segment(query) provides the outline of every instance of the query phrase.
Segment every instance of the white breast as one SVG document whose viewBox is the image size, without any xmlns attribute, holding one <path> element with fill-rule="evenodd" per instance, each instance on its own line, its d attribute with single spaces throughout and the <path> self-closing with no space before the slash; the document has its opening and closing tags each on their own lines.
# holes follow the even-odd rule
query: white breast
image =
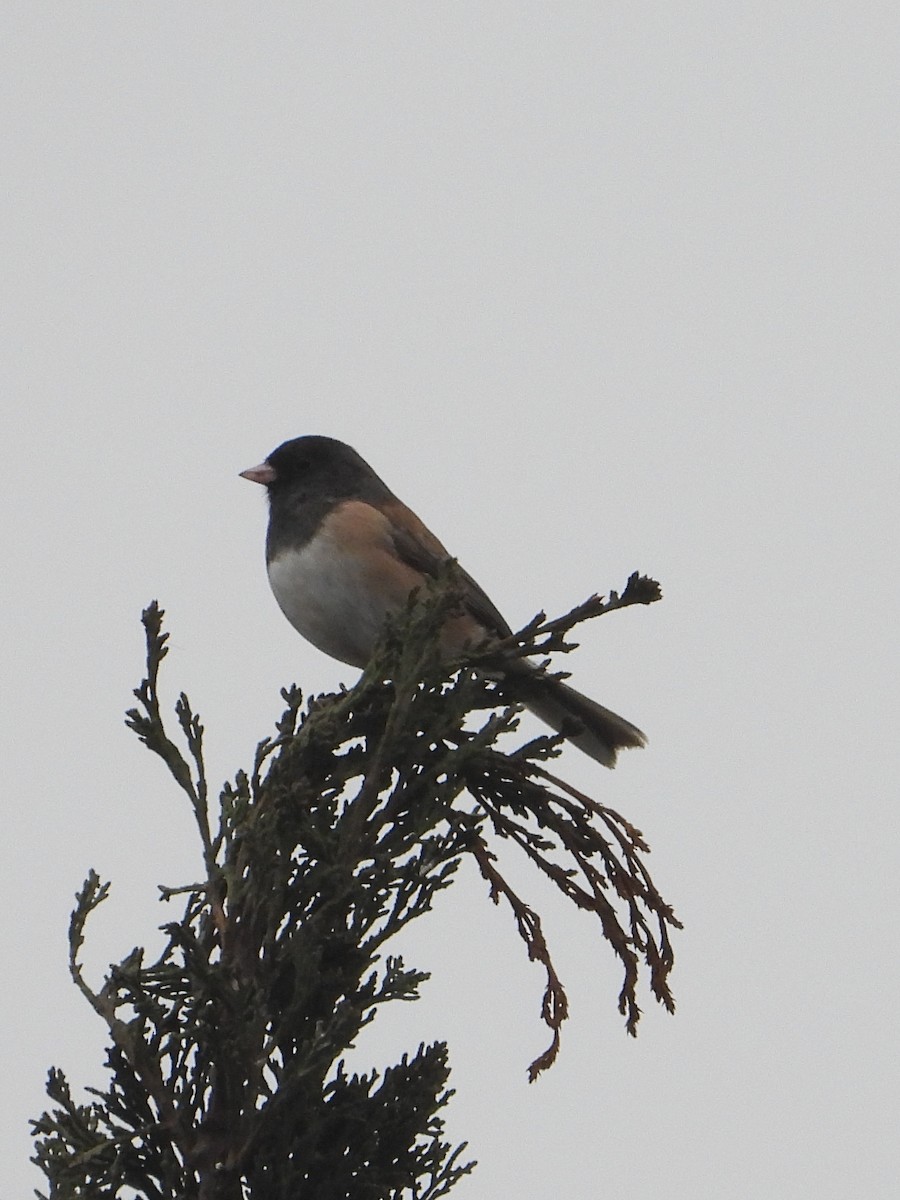
<svg viewBox="0 0 900 1200">
<path fill-rule="evenodd" d="M 277 602 L 290 622 L 308 641 L 328 655 L 354 666 L 363 667 L 370 659 L 388 612 L 387 603 L 380 603 L 357 556 L 341 552 L 334 539 L 321 532 L 301 550 L 287 550 L 268 564 L 268 577 Z"/>
</svg>

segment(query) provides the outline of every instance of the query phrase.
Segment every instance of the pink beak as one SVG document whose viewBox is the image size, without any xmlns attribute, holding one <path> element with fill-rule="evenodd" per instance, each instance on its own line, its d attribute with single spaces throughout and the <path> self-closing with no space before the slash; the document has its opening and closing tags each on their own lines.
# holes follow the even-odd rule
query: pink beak
<svg viewBox="0 0 900 1200">
<path fill-rule="evenodd" d="M 262 485 L 268 485 L 273 482 L 276 477 L 276 473 L 273 467 L 267 461 L 256 466 L 245 470 L 239 473 L 241 477 Z"/>
</svg>

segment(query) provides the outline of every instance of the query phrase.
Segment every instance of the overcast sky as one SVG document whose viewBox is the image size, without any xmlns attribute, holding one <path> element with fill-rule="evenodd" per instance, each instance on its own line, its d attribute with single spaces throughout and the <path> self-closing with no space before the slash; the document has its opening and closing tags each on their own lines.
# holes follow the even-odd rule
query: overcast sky
<svg viewBox="0 0 900 1200">
<path fill-rule="evenodd" d="M 482 1164 L 453 1194 L 461 1200 L 545 1200 L 894 1197 L 898 1162 L 898 552 L 898 87 L 900 9 L 887 3 L 166 3 L 6 3 L 0 14 L 3 192 L 3 755 L 4 769 L 1 1200 L 28 1195 L 43 1179 L 30 1164 L 27 1119 L 43 1112 L 46 1068 L 61 1065 L 76 1085 L 100 1082 L 105 1029 L 67 980 L 65 933 L 73 895 L 91 866 L 114 886 L 88 937 L 92 979 L 137 943 L 158 946 L 156 886 L 196 879 L 200 862 L 187 807 L 162 768 L 121 725 L 143 665 L 139 611 L 155 596 L 169 612 L 168 700 L 185 688 L 208 724 L 211 775 L 227 779 L 272 726 L 284 682 L 325 690 L 355 677 L 302 642 L 278 611 L 264 575 L 265 496 L 237 476 L 287 437 L 316 432 L 350 440 L 463 561 L 515 626 L 621 584 L 638 567 L 662 580 L 665 602 L 597 621 L 568 665 L 578 686 L 646 729 L 651 742 L 609 774 L 572 750 L 562 769 L 645 830 L 656 880 L 681 917 L 673 1018 L 648 999 L 638 1040 L 627 1039 L 614 1006 L 619 973 L 591 924 L 522 872 L 517 878 L 542 910 L 573 1007 L 558 1065 L 529 1087 L 525 1068 L 543 1047 L 540 970 L 526 963 L 511 921 L 470 869 L 404 942 L 409 961 L 434 973 L 421 1002 L 384 1015 L 360 1047 L 360 1063 L 385 1066 L 423 1039 L 448 1038 L 456 1093 L 447 1121 Z"/>
</svg>

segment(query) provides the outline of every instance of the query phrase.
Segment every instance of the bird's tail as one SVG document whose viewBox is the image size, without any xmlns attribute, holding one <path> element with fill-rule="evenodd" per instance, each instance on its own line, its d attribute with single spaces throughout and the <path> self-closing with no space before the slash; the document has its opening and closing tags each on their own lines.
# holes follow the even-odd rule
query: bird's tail
<svg viewBox="0 0 900 1200">
<path fill-rule="evenodd" d="M 529 710 L 540 719 L 593 759 L 609 768 L 614 768 L 618 749 L 645 746 L 647 738 L 636 726 L 560 681 L 532 675 L 524 700 Z"/>
</svg>

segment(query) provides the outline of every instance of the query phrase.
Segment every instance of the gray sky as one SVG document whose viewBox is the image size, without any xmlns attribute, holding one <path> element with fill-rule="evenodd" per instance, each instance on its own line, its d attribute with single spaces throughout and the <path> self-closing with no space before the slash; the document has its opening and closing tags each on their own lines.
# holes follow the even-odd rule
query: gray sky
<svg viewBox="0 0 900 1200">
<path fill-rule="evenodd" d="M 626 1038 L 614 1006 L 619 974 L 591 923 L 518 874 L 542 908 L 573 1007 L 558 1066 L 529 1088 L 525 1067 L 544 1046 L 538 969 L 525 963 L 510 919 L 470 871 L 406 940 L 407 958 L 434 973 L 422 1003 L 385 1014 L 360 1048 L 360 1061 L 384 1066 L 422 1039 L 449 1039 L 455 1088 L 449 1134 L 468 1139 L 481 1167 L 453 1195 L 698 1200 L 895 1195 L 898 1070 L 897 638 L 898 246 L 898 7 L 871 3 L 80 4 L 8 0 L 0 16 L 4 217 L 2 401 L 5 415 L 3 713 L 5 801 L 0 1197 L 24 1196 L 35 1186 L 26 1121 L 42 1112 L 45 1069 L 59 1064 L 77 1085 L 99 1081 L 104 1030 L 67 981 L 64 935 L 73 894 L 92 865 L 115 887 L 88 940 L 93 977 L 168 920 L 155 888 L 196 878 L 199 864 L 187 809 L 162 770 L 120 723 L 143 665 L 139 610 L 157 596 L 169 612 L 168 697 L 185 688 L 205 718 L 215 779 L 245 763 L 279 711 L 280 684 L 327 689 L 354 676 L 301 642 L 271 599 L 263 568 L 264 496 L 236 476 L 287 437 L 314 431 L 350 440 L 464 562 L 514 625 L 616 587 L 637 567 L 663 581 L 665 603 L 598 621 L 568 664 L 577 684 L 648 731 L 652 743 L 610 775 L 572 751 L 564 769 L 646 831 L 656 879 L 687 925 L 677 944 L 675 1018 L 648 1002 L 638 1041 Z"/>
</svg>

